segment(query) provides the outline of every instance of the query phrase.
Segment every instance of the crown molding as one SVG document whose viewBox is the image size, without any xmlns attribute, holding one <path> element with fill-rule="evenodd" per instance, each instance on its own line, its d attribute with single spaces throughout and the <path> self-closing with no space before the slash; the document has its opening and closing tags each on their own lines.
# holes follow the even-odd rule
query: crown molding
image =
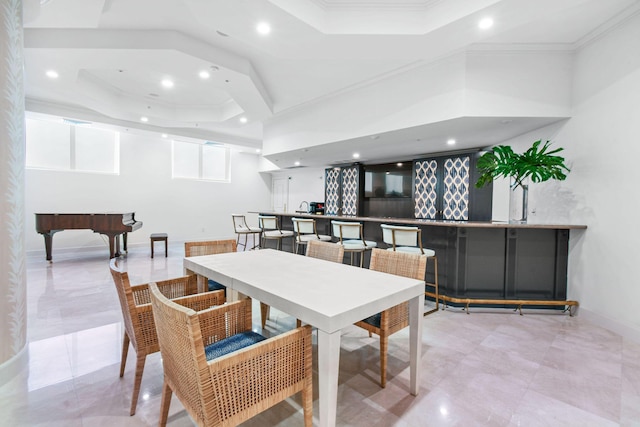
<svg viewBox="0 0 640 427">
<path fill-rule="evenodd" d="M 605 36 L 607 34 L 619 27 L 623 25 L 628 21 L 640 14 L 640 2 L 636 2 L 636 3 L 619 13 L 578 40 L 574 44 L 576 50 L 581 49 L 586 46 Z"/>
</svg>

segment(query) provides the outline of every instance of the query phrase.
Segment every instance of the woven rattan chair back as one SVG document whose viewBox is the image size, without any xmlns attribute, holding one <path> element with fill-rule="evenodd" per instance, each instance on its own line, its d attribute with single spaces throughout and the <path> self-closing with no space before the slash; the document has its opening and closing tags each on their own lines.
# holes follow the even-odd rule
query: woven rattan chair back
<svg viewBox="0 0 640 427">
<path fill-rule="evenodd" d="M 356 325 L 368 330 L 370 337 L 372 333 L 379 335 L 380 339 L 381 378 L 380 383 L 382 388 L 386 387 L 386 375 L 388 344 L 389 336 L 403 329 L 409 325 L 409 313 L 408 302 L 404 302 L 362 321 L 356 323 Z M 382 250 L 374 248 L 371 255 L 370 269 L 373 270 L 405 277 L 421 280 L 425 279 L 427 257 L 423 255 Z"/>
<path fill-rule="evenodd" d="M 207 361 L 203 347 L 239 333 L 251 330 L 251 299 L 244 299 L 199 313 L 176 304 L 163 296 L 155 286 L 151 283 L 152 304 L 157 327 L 163 361 L 164 379 L 160 420 L 159 426 L 166 425 L 171 397 L 174 392 L 196 424 L 202 426 L 235 426 L 294 394 L 302 391 L 302 402 L 306 427 L 312 426 L 312 343 L 310 327 L 299 328 L 231 353 L 226 356 Z"/>
<path fill-rule="evenodd" d="M 228 240 L 201 241 L 185 242 L 185 257 L 198 256 L 210 255 L 223 253 L 236 252 L 237 250 L 237 241 L 230 239 Z"/>
<path fill-rule="evenodd" d="M 343 246 L 334 243 L 315 240 L 311 240 L 307 245 L 306 256 L 333 262 L 342 263 L 344 256 L 344 250 Z"/>
</svg>

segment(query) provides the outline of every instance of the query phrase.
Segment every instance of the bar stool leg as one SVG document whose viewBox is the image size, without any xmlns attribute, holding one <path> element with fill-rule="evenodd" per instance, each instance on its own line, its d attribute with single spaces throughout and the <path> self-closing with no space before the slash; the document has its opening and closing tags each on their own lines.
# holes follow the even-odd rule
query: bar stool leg
<svg viewBox="0 0 640 427">
<path fill-rule="evenodd" d="M 436 305 L 435 309 L 430 310 L 424 313 L 424 316 L 430 314 L 439 310 L 439 297 L 438 274 L 438 267 L 437 258 L 438 257 L 435 256 L 427 258 L 429 259 L 433 259 L 434 263 L 434 282 L 433 284 L 429 284 L 429 286 L 433 286 L 435 289 L 435 301 Z M 425 292 L 425 296 L 427 294 L 426 290 Z"/>
</svg>

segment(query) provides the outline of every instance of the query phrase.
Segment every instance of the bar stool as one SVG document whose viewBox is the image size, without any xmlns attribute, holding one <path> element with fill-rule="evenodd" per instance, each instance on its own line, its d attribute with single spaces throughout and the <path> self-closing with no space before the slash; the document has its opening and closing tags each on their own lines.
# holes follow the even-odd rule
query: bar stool
<svg viewBox="0 0 640 427">
<path fill-rule="evenodd" d="M 434 264 L 434 283 L 430 283 L 425 281 L 425 285 L 434 288 L 435 292 L 429 292 L 425 291 L 425 296 L 435 298 L 436 308 L 424 313 L 425 316 L 439 310 L 438 266 L 436 254 L 434 249 L 423 248 L 422 243 L 422 231 L 419 227 L 407 226 L 398 226 L 385 224 L 381 224 L 383 235 L 383 242 L 391 246 L 387 250 L 392 251 L 412 253 L 426 255 L 428 260 L 433 258 Z"/>
<path fill-rule="evenodd" d="M 165 247 L 165 257 L 167 257 L 168 249 L 168 237 L 167 233 L 153 233 L 150 235 L 151 253 L 151 258 L 154 258 L 154 242 L 159 241 L 164 241 Z"/>
<path fill-rule="evenodd" d="M 331 236 L 318 234 L 317 232 L 315 219 L 309 218 L 296 218 L 292 218 L 294 226 L 294 230 L 296 234 L 295 247 L 294 253 L 298 253 L 299 248 L 301 245 L 306 247 L 307 243 L 312 240 L 331 241 Z"/>
<path fill-rule="evenodd" d="M 294 232 L 290 230 L 281 230 L 278 217 L 274 216 L 259 215 L 258 219 L 259 223 L 259 227 L 263 230 L 262 235 L 262 240 L 261 245 L 266 248 L 266 240 L 277 240 L 277 249 L 282 251 L 282 240 L 285 238 L 294 238 Z M 294 246 L 292 241 L 292 252 Z"/>
<path fill-rule="evenodd" d="M 360 267 L 364 267 L 364 258 L 365 252 L 377 246 L 377 242 L 365 240 L 363 234 L 363 225 L 358 222 L 346 222 L 331 220 L 333 236 L 339 239 L 338 244 L 343 246 L 345 253 L 350 253 L 351 257 L 351 265 L 353 265 L 354 253 L 360 253 Z"/>
<path fill-rule="evenodd" d="M 247 249 L 248 235 L 251 234 L 253 238 L 254 246 L 250 249 L 254 249 L 260 246 L 260 242 L 261 238 L 262 230 L 261 228 L 251 227 L 247 224 L 246 220 L 245 215 L 237 214 L 232 214 L 232 218 L 234 227 L 234 230 L 237 235 L 237 246 L 243 246 L 245 251 Z M 244 236 L 244 243 L 240 243 L 240 236 Z M 256 234 L 258 235 L 256 240 Z"/>
</svg>

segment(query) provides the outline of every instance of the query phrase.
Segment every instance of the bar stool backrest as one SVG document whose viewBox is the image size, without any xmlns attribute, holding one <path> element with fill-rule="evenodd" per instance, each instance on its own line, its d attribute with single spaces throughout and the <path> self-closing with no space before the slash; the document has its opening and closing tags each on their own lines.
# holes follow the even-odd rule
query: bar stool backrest
<svg viewBox="0 0 640 427">
<path fill-rule="evenodd" d="M 315 220 L 306 218 L 292 218 L 294 225 L 294 230 L 298 235 L 303 234 L 317 234 L 316 229 Z"/>
<path fill-rule="evenodd" d="M 239 232 L 248 230 L 250 228 L 246 222 L 246 220 L 245 215 L 236 214 L 232 214 L 232 218 L 235 232 Z"/>
<path fill-rule="evenodd" d="M 262 215 L 258 217 L 259 225 L 259 227 L 263 229 L 264 230 L 279 230 L 278 220 L 276 216 L 262 216 Z"/>
<path fill-rule="evenodd" d="M 339 238 L 341 242 L 343 240 L 356 239 L 363 240 L 362 227 L 362 223 L 352 222 L 332 221 L 332 230 L 333 236 Z"/>
<path fill-rule="evenodd" d="M 419 238 L 421 231 L 418 227 L 402 226 L 397 226 L 382 224 L 381 226 L 383 233 L 383 242 L 394 247 L 399 246 L 421 247 L 421 242 Z"/>
</svg>

